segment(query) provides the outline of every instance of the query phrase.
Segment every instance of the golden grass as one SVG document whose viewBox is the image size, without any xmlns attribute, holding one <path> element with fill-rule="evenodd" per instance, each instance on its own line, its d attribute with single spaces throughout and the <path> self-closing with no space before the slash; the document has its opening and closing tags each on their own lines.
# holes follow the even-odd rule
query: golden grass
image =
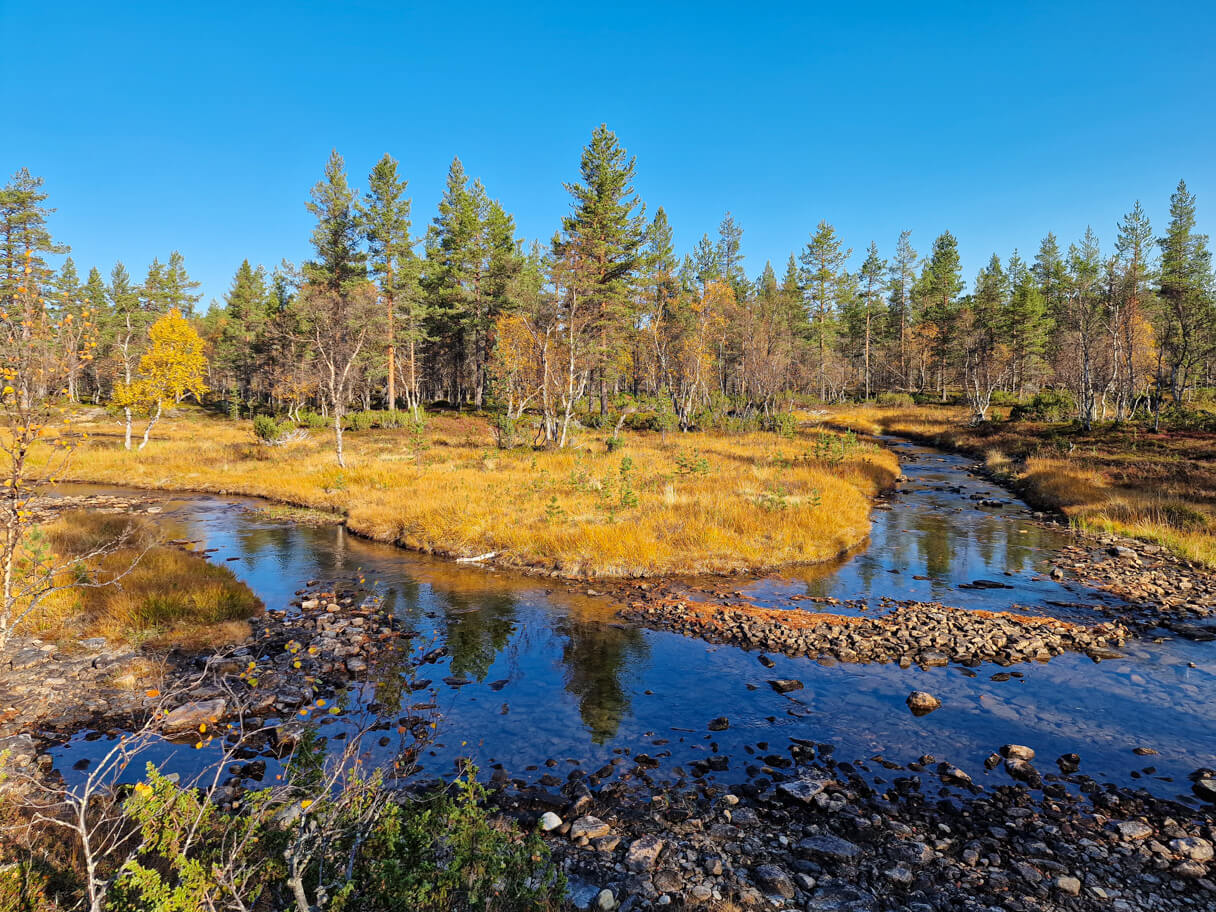
<svg viewBox="0 0 1216 912">
<path fill-rule="evenodd" d="M 211 564 L 201 557 L 178 548 L 154 544 L 155 531 L 147 520 L 134 521 L 122 515 L 68 512 L 44 528 L 54 553 L 61 555 L 81 555 L 120 537 L 127 528 L 133 529 L 124 546 L 91 562 L 93 579 L 110 581 L 138 563 L 112 586 L 68 588 L 52 594 L 30 620 L 35 631 L 44 637 L 74 639 L 94 636 L 156 648 L 214 646 L 241 641 L 250 634 L 247 619 L 262 609 L 261 601 L 227 567 Z"/>
<path fill-rule="evenodd" d="M 576 448 L 559 451 L 496 450 L 488 423 L 480 417 L 443 415 L 430 418 L 426 449 L 416 453 L 405 430 L 374 430 L 346 434 L 348 468 L 336 467 L 331 434 L 315 430 L 309 439 L 280 448 L 256 445 L 248 424 L 194 414 L 163 421 L 143 453 L 123 451 L 112 426 L 98 425 L 90 442 L 74 455 L 65 479 L 171 490 L 192 490 L 258 496 L 299 507 L 345 513 L 348 527 L 357 534 L 425 552 L 460 558 L 495 553 L 494 562 L 505 566 L 541 568 L 569 576 L 629 576 L 755 570 L 833 559 L 867 537 L 872 495 L 892 483 L 899 470 L 895 455 L 868 444 L 848 446 L 842 459 L 835 434 L 828 453 L 818 430 L 800 430 L 791 440 L 764 433 L 737 435 L 626 433 L 621 450 L 606 452 L 606 432 L 583 432 Z"/>
<path fill-rule="evenodd" d="M 1087 433 L 1065 425 L 995 422 L 978 429 L 967 426 L 967 410 L 950 406 L 922 406 L 913 408 L 854 407 L 834 410 L 818 420 L 829 426 L 895 434 L 979 457 L 996 477 L 1011 483 L 1035 507 L 1057 511 L 1080 529 L 1124 536 L 1161 545 L 1180 557 L 1216 568 L 1216 437 L 1192 432 L 1151 434 L 1134 426 L 1099 426 Z"/>
</svg>

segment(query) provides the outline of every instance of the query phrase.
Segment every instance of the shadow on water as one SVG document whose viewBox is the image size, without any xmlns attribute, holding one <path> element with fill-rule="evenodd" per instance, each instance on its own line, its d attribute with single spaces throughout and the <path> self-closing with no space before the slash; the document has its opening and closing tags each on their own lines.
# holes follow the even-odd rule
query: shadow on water
<svg viewBox="0 0 1216 912">
<path fill-rule="evenodd" d="M 1130 642 L 1123 658 L 1096 663 L 1078 654 L 1012 667 L 901 669 L 895 666 L 825 664 L 777 655 L 770 670 L 745 650 L 622 625 L 610 600 L 541 578 L 455 564 L 358 539 L 340 527 L 296 525 L 259 515 L 256 502 L 201 496 L 176 499 L 164 519 L 168 535 L 194 541 L 230 566 L 270 606 L 287 604 L 305 580 L 361 574 L 378 588 L 390 608 L 416 631 L 421 648 L 446 647 L 446 656 L 433 667 L 441 718 L 435 742 L 421 760 L 428 774 L 449 774 L 457 758 L 471 755 L 483 768 L 500 763 L 511 776 L 532 780 L 573 767 L 595 770 L 625 750 L 669 756 L 654 777 L 670 779 L 715 748 L 731 759 L 725 782 L 741 779 L 756 741 L 780 749 L 788 736 L 834 742 L 840 758 L 884 757 L 902 764 L 928 753 L 958 764 L 981 782 L 1004 783 L 1003 772 L 984 773 L 983 758 L 1005 742 L 1031 745 L 1050 769 L 1052 758 L 1071 751 L 1082 755 L 1082 771 L 1099 779 L 1138 784 L 1167 797 L 1189 793 L 1185 775 L 1200 766 L 1216 766 L 1216 645 L 1173 640 Z M 1105 595 L 1048 578 L 1049 560 L 1069 534 L 1039 521 L 992 483 L 970 475 L 968 460 L 896 441 L 907 482 L 875 512 L 869 546 L 841 562 L 757 579 L 743 586 L 758 604 L 789 607 L 792 594 L 864 601 L 874 607 L 883 596 L 999 610 L 1022 605 L 1028 610 L 1096 622 Z M 389 668 L 380 683 L 347 697 L 352 709 L 375 698 L 406 714 L 418 699 Z M 108 743 L 108 738 L 83 735 L 53 753 L 66 776 Z M 942 699 L 942 708 L 922 719 L 911 716 L 904 701 L 911 690 L 927 690 Z M 770 678 L 799 678 L 806 688 L 784 697 L 767 685 Z M 147 759 L 183 763 L 183 748 L 163 745 Z M 343 716 L 325 722 L 331 736 L 350 730 L 357 720 Z M 707 722 L 725 715 L 729 729 L 708 733 Z M 1008 588 L 968 588 L 979 579 Z M 1157 756 L 1136 756 L 1136 747 L 1153 747 Z"/>
</svg>

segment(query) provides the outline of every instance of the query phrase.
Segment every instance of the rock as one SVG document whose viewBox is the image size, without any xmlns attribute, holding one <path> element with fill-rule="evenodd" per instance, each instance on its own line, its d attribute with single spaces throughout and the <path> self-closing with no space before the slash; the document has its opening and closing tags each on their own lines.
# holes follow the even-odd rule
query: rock
<svg viewBox="0 0 1216 912">
<path fill-rule="evenodd" d="M 561 826 L 563 822 L 559 816 L 551 811 L 547 811 L 541 817 L 539 821 L 540 829 L 545 832 L 549 832 L 556 829 Z"/>
<path fill-rule="evenodd" d="M 788 874 L 780 866 L 773 864 L 764 864 L 753 869 L 752 874 L 757 884 L 767 895 L 779 897 L 783 899 L 792 899 L 795 895 L 795 888 Z"/>
<path fill-rule="evenodd" d="M 610 832 L 610 826 L 599 818 L 588 815 L 576 819 L 571 825 L 569 835 L 571 840 L 577 840 L 583 838 L 592 839 L 606 835 Z"/>
<path fill-rule="evenodd" d="M 210 700 L 196 701 L 186 703 L 169 712 L 162 724 L 165 732 L 179 732 L 198 729 L 200 725 L 212 724 L 224 717 L 227 709 L 227 702 L 223 697 Z"/>
<path fill-rule="evenodd" d="M 1138 841 L 1146 839 L 1153 835 L 1154 829 L 1141 821 L 1124 821 L 1117 824 L 1117 829 L 1122 839 L 1126 841 Z"/>
<path fill-rule="evenodd" d="M 621 840 L 620 836 L 610 833 L 609 834 L 597 837 L 591 840 L 591 845 L 596 851 L 610 853 L 615 851 Z"/>
<path fill-rule="evenodd" d="M 1206 840 L 1196 837 L 1185 837 L 1171 840 L 1169 847 L 1175 854 L 1196 862 L 1205 863 L 1213 860 L 1214 852 L 1212 844 Z"/>
<path fill-rule="evenodd" d="M 893 882 L 903 884 L 910 884 L 913 879 L 913 875 L 910 869 L 902 865 L 898 865 L 884 872 L 884 876 Z"/>
<path fill-rule="evenodd" d="M 367 670 L 367 662 L 362 658 L 357 656 L 353 656 L 346 659 L 345 666 L 348 672 L 352 673 L 358 673 Z"/>
<path fill-rule="evenodd" d="M 1014 779 L 1028 785 L 1032 788 L 1042 788 L 1042 778 L 1038 771 L 1026 760 L 1009 758 L 1005 762 L 1006 772 Z"/>
<path fill-rule="evenodd" d="M 575 888 L 571 887 L 570 896 L 570 901 L 574 908 L 581 910 L 587 910 L 592 908 L 597 902 L 600 891 L 599 887 L 592 885 L 585 885 Z"/>
<path fill-rule="evenodd" d="M 909 708 L 914 715 L 919 716 L 927 715 L 941 706 L 940 700 L 934 696 L 926 692 L 920 691 L 914 691 L 907 697 L 906 702 Z"/>
<path fill-rule="evenodd" d="M 1075 896 L 1079 895 L 1081 888 L 1081 883 L 1079 879 L 1073 876 L 1067 875 L 1060 875 L 1055 878 L 1054 884 L 1059 891 L 1068 895 Z"/>
<path fill-rule="evenodd" d="M 935 650 L 930 650 L 921 653 L 918 660 L 919 664 L 928 667 L 942 667 L 949 664 L 949 658 L 944 654 Z"/>
<path fill-rule="evenodd" d="M 708 725 L 708 730 L 714 732 L 727 730 L 730 724 L 728 718 L 724 716 L 711 720 Z"/>
<path fill-rule="evenodd" d="M 1056 763 L 1062 773 L 1067 774 L 1075 773 L 1079 768 L 1081 760 L 1079 756 L 1075 753 L 1069 753 L 1057 758 Z"/>
<path fill-rule="evenodd" d="M 28 766 L 34 763 L 37 753 L 33 737 L 28 732 L 16 735 L 0 738 L 0 756 L 8 766 L 21 767 Z"/>
<path fill-rule="evenodd" d="M 626 867 L 631 871 L 640 872 L 653 870 L 657 863 L 658 858 L 664 847 L 664 841 L 654 834 L 646 834 L 633 841 L 628 847 L 625 858 Z"/>
<path fill-rule="evenodd" d="M 830 834 L 822 834 L 805 838 L 799 841 L 796 846 L 796 850 L 802 855 L 822 856 L 839 860 L 850 860 L 858 856 L 861 851 L 859 847 L 848 841 Z"/>
<path fill-rule="evenodd" d="M 1216 778 L 1210 777 L 1202 777 L 1196 779 L 1193 784 L 1193 791 L 1201 798 L 1209 802 L 1216 803 Z"/>
<path fill-rule="evenodd" d="M 841 882 L 821 885 L 805 906 L 806 912 L 871 912 L 878 908 L 877 899 L 871 894 L 853 885 Z"/>
<path fill-rule="evenodd" d="M 777 787 L 776 791 L 786 797 L 802 803 L 808 804 L 830 784 L 831 780 L 818 779 L 809 777 L 780 783 Z"/>
<path fill-rule="evenodd" d="M 611 912 L 617 908 L 618 904 L 612 890 L 605 888 L 598 893 L 596 900 L 596 907 L 603 912 Z"/>
<path fill-rule="evenodd" d="M 1033 749 L 1022 745 L 1008 744 L 1000 748 L 1000 753 L 1003 758 L 1026 761 L 1030 761 L 1034 759 L 1036 755 Z"/>
<path fill-rule="evenodd" d="M 801 681 L 794 679 L 774 679 L 769 681 L 770 686 L 778 693 L 783 694 L 803 689 L 804 685 Z"/>
<path fill-rule="evenodd" d="M 677 872 L 670 869 L 662 869 L 654 874 L 652 881 L 654 888 L 661 893 L 669 893 L 681 890 L 683 886 L 683 879 Z"/>
<path fill-rule="evenodd" d="M 1172 868 L 1171 871 L 1175 876 L 1192 879 L 1204 878 L 1207 873 L 1207 867 L 1199 862 L 1188 860 L 1179 863 Z"/>
</svg>

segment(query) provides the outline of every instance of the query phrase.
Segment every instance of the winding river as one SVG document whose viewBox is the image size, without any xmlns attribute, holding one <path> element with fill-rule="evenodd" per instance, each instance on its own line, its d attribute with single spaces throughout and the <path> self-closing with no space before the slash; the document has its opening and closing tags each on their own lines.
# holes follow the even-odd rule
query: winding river
<svg viewBox="0 0 1216 912">
<path fill-rule="evenodd" d="M 1123 658 L 1101 661 L 1070 653 L 1045 663 L 963 669 L 831 664 L 774 655 L 775 667 L 766 669 L 752 652 L 622 624 L 611 600 L 544 579 L 441 561 L 356 538 L 340 527 L 300 525 L 269 519 L 252 501 L 196 495 L 169 501 L 163 519 L 170 537 L 193 540 L 216 562 L 226 562 L 270 607 L 286 604 L 306 580 L 364 575 L 429 648 L 446 645 L 448 655 L 425 672 L 436 681 L 442 715 L 435 744 L 422 759 L 427 775 L 448 775 L 458 757 L 472 756 L 484 770 L 503 768 L 511 777 L 531 781 L 581 768 L 590 772 L 627 753 L 645 752 L 659 761 L 654 781 L 675 781 L 691 762 L 717 753 L 722 780 L 734 783 L 764 753 L 782 753 L 791 737 L 833 743 L 839 759 L 883 758 L 903 765 L 927 754 L 959 765 L 981 784 L 1009 782 L 1001 771 L 985 774 L 983 760 L 1006 742 L 1033 746 L 1049 770 L 1055 757 L 1075 750 L 1082 758 L 1081 772 L 1105 781 L 1142 786 L 1159 795 L 1194 802 L 1185 776 L 1199 766 L 1216 766 L 1216 644 L 1152 638 L 1130 641 Z M 882 596 L 931 600 L 967 607 L 1024 610 L 1096 622 L 1109 597 L 1078 585 L 1053 582 L 1048 575 L 1053 554 L 1074 539 L 1058 527 L 1040 522 L 1005 492 L 969 472 L 971 461 L 900 441 L 888 441 L 899 453 L 907 480 L 875 512 L 869 545 L 838 564 L 739 583 L 760 605 L 793 607 L 792 594 L 878 602 Z M 53 750 L 57 766 L 67 776 L 78 775 L 114 735 L 93 731 Z M 927 717 L 913 717 L 904 702 L 911 690 L 931 691 L 944 705 Z M 195 750 L 165 743 L 147 757 L 170 764 L 199 762 Z M 797 678 L 806 688 L 783 697 L 767 685 L 771 678 Z M 390 670 L 378 698 L 401 693 Z M 352 724 L 353 714 L 332 720 L 331 735 Z M 709 720 L 727 716 L 728 730 L 708 732 Z M 976 579 L 996 581 L 1009 588 L 969 588 Z M 443 677 L 468 678 L 467 685 L 441 684 Z M 400 695 L 403 712 L 421 694 Z M 370 686 L 347 703 L 371 699 Z M 1152 757 L 1133 753 L 1137 747 L 1157 750 Z"/>
</svg>

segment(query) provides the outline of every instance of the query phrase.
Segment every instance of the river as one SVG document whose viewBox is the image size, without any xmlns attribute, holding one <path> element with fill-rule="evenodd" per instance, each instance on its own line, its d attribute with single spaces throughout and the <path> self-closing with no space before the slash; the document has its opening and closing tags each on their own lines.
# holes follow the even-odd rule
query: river
<svg viewBox="0 0 1216 912">
<path fill-rule="evenodd" d="M 171 499 L 162 518 L 167 536 L 196 541 L 212 561 L 227 563 L 269 606 L 285 606 L 306 580 L 363 575 L 428 648 L 447 646 L 448 654 L 427 676 L 469 678 L 463 687 L 437 683 L 442 715 L 435 742 L 422 760 L 425 774 L 449 775 L 458 757 L 471 756 L 484 771 L 501 766 L 511 777 L 527 780 L 598 768 L 629 751 L 658 758 L 655 781 L 675 781 L 691 762 L 713 754 L 730 759 L 716 777 L 737 782 L 759 755 L 783 752 L 791 737 L 834 743 L 837 758 L 865 761 L 877 755 L 903 765 L 926 754 L 959 765 L 983 785 L 1009 782 L 1001 770 L 985 774 L 983 759 L 1006 742 L 1030 745 L 1046 763 L 1069 751 L 1080 754 L 1082 773 L 1193 803 L 1186 775 L 1199 766 L 1216 766 L 1216 645 L 1169 638 L 1132 640 L 1122 658 L 1099 662 L 1074 654 L 1015 667 L 935 668 L 834 664 L 774 655 L 775 668 L 767 669 L 748 651 L 621 624 L 611 599 L 542 578 L 447 562 L 356 538 L 338 526 L 300 525 L 268 518 L 249 500 L 193 495 Z M 888 441 L 899 453 L 907 480 L 875 510 L 869 545 L 837 564 L 739 582 L 759 605 L 799 608 L 792 594 L 878 602 L 883 596 L 940 601 L 964 607 L 1024 610 L 1097 623 L 1108 595 L 1047 577 L 1056 549 L 1075 541 L 1066 530 L 1038 521 L 1007 493 L 969 472 L 971 461 L 901 441 Z M 69 778 L 80 773 L 113 736 L 94 731 L 52 750 L 57 765 Z M 164 743 L 147 756 L 172 768 L 201 760 L 189 747 Z M 932 692 L 944 705 L 928 716 L 914 718 L 904 703 L 911 690 Z M 806 688 L 783 697 L 766 684 L 772 678 L 798 678 Z M 380 699 L 395 692 L 392 670 L 381 671 Z M 330 734 L 355 724 L 353 712 L 330 721 Z M 351 709 L 371 699 L 373 685 L 347 699 Z M 996 581 L 1010 588 L 965 588 L 978 579 Z M 708 721 L 727 716 L 730 728 L 709 733 Z M 419 695 L 399 696 L 404 711 Z M 1136 755 L 1136 747 L 1155 749 L 1157 756 Z"/>
</svg>

